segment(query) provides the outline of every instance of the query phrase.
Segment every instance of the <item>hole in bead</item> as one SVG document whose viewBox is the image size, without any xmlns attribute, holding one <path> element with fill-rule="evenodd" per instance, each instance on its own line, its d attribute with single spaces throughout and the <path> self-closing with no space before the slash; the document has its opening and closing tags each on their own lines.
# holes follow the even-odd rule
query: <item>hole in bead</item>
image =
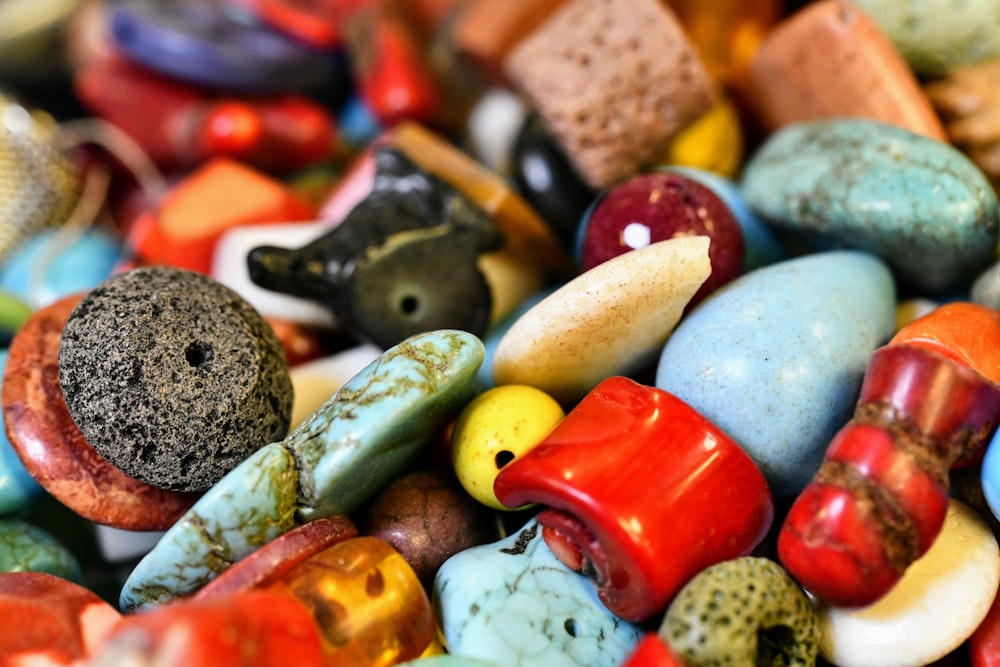
<svg viewBox="0 0 1000 667">
<path fill-rule="evenodd" d="M 576 620 L 572 618 L 570 618 L 565 621 L 564 626 L 566 632 L 572 637 L 576 637 L 578 632 L 578 624 Z"/>
<path fill-rule="evenodd" d="M 515 457 L 514 453 L 508 450 L 500 450 L 495 456 L 495 462 L 497 469 L 501 469 L 512 461 Z"/>
<path fill-rule="evenodd" d="M 766 628 L 759 628 L 757 632 L 758 641 L 757 646 L 757 660 L 755 664 L 761 665 L 768 664 L 792 664 L 797 642 L 793 629 L 783 625 L 777 625 Z"/>
<path fill-rule="evenodd" d="M 420 308 L 420 301 L 415 295 L 404 295 L 399 302 L 399 309 L 402 314 L 407 317 L 412 317 L 416 315 Z"/>
<path fill-rule="evenodd" d="M 196 342 L 188 345 L 184 352 L 186 360 L 191 367 L 197 368 L 211 361 L 214 356 L 214 351 L 210 345 L 202 342 Z"/>
</svg>

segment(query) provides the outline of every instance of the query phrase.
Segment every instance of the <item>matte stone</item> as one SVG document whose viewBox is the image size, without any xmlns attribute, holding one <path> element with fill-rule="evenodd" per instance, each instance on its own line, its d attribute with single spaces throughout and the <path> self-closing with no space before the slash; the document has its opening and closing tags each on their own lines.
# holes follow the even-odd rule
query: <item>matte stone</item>
<svg viewBox="0 0 1000 667">
<path fill-rule="evenodd" d="M 235 292 L 206 276 L 179 269 L 159 266 L 140 268 L 112 277 L 84 296 L 66 323 L 59 349 L 59 378 L 69 411 L 80 430 L 97 451 L 125 473 L 160 488 L 181 491 L 204 491 L 262 445 L 281 440 L 288 430 L 292 405 L 292 388 L 282 345 L 266 321 Z"/>
<path fill-rule="evenodd" d="M 50 574 L 75 581 L 82 580 L 80 566 L 75 557 L 66 547 L 45 531 L 23 520 L 11 518 L 0 520 L 0 572 L 46 572 Z"/>
<path fill-rule="evenodd" d="M 67 408 L 59 383 L 58 354 L 60 339 L 65 322 L 82 296 L 76 294 L 62 299 L 34 313 L 14 337 L 10 348 L 2 389 L 2 404 L 7 433 L 13 449 L 31 475 L 52 496 L 81 516 L 98 523 L 128 530 L 159 530 L 167 528 L 193 504 L 197 496 L 169 491 L 149 485 L 126 475 L 95 451 L 74 423 Z"/>
</svg>

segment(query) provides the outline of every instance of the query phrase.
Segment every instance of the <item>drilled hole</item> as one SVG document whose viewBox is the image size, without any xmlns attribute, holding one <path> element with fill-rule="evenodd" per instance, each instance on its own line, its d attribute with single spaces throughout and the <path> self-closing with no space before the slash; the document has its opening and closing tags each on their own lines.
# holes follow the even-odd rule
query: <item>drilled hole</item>
<svg viewBox="0 0 1000 667">
<path fill-rule="evenodd" d="M 190 344 L 185 350 L 185 358 L 191 367 L 197 368 L 211 361 L 214 356 L 214 352 L 212 348 L 209 344 L 198 342 Z"/>
<path fill-rule="evenodd" d="M 400 311 L 404 316 L 411 317 L 418 313 L 420 306 L 420 300 L 415 296 L 411 295 L 407 295 L 399 300 L 399 307 Z"/>
<path fill-rule="evenodd" d="M 578 624 L 575 619 L 570 618 L 565 621 L 564 626 L 567 633 L 572 637 L 576 637 L 578 632 Z"/>
<path fill-rule="evenodd" d="M 497 469 L 501 469 L 512 461 L 515 457 L 514 453 L 508 450 L 500 450 L 495 456 L 495 461 Z"/>
</svg>

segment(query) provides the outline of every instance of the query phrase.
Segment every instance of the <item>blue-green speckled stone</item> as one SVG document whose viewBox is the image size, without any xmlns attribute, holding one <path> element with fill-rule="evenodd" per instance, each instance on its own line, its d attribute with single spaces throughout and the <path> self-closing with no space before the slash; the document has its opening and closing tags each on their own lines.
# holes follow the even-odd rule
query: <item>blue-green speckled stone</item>
<svg viewBox="0 0 1000 667">
<path fill-rule="evenodd" d="M 0 572 L 43 572 L 77 582 L 81 582 L 81 571 L 77 559 L 67 548 L 46 532 L 20 519 L 7 518 L 0 520 Z"/>
<path fill-rule="evenodd" d="M 207 492 L 166 534 L 130 575 L 121 592 L 120 605 L 124 611 L 163 603 L 196 591 L 235 562 L 299 524 L 326 515 L 351 512 L 402 471 L 426 442 L 472 398 L 475 375 L 483 358 L 483 344 L 476 336 L 462 331 L 441 330 L 415 336 L 384 352 L 280 443 L 268 444 L 235 468 Z"/>
<path fill-rule="evenodd" d="M 440 567 L 433 588 L 433 600 L 448 652 L 453 655 L 490 661 L 509 667 L 547 666 L 560 667 L 620 664 L 632 653 L 642 635 L 638 627 L 614 616 L 599 600 L 591 583 L 559 562 L 544 543 L 536 521 L 531 520 L 521 531 L 499 542 L 469 549 L 453 556 Z"/>
<path fill-rule="evenodd" d="M 921 75 L 942 75 L 955 66 L 1000 57 L 1000 0 L 852 0 L 865 11 L 886 34 L 915 72 Z"/>
<path fill-rule="evenodd" d="M 893 334 L 896 291 L 885 263 L 870 254 L 854 251 L 829 251 L 782 262 L 750 272 L 715 292 L 682 320 L 664 346 L 657 371 L 656 386 L 677 395 L 731 436 L 758 464 L 777 497 L 797 494 L 813 477 L 834 434 L 850 419 L 872 351 Z"/>
<path fill-rule="evenodd" d="M 995 192 L 979 168 L 955 148 L 894 126 L 861 119 L 841 119 L 791 125 L 771 135 L 746 165 L 740 186 L 747 204 L 768 223 L 797 233 L 818 248 L 845 247 L 869 251 L 885 259 L 901 282 L 921 293 L 940 294 L 965 287 L 992 262 L 1000 233 Z"/>
</svg>

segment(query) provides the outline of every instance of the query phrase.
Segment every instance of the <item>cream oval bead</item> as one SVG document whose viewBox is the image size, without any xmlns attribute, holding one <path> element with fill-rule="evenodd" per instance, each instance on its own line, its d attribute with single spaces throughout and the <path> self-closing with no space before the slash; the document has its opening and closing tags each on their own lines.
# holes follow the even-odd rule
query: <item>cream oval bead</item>
<svg viewBox="0 0 1000 667">
<path fill-rule="evenodd" d="M 494 481 L 500 469 L 542 441 L 565 416 L 564 410 L 556 400 L 541 390 L 527 385 L 503 385 L 486 391 L 473 400 L 460 414 L 453 432 L 451 446 L 452 463 L 459 481 L 465 490 L 474 498 L 485 505 L 498 510 L 510 510 L 499 502 L 493 491 Z"/>
</svg>

